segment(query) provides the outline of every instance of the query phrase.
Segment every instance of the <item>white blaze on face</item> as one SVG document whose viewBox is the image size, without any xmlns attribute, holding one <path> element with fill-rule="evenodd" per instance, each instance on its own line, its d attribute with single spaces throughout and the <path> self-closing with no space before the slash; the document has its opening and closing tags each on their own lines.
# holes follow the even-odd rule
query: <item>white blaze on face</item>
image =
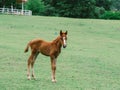
<svg viewBox="0 0 120 90">
<path fill-rule="evenodd" d="M 66 40 L 64 36 L 63 39 L 64 46 L 66 46 Z"/>
</svg>

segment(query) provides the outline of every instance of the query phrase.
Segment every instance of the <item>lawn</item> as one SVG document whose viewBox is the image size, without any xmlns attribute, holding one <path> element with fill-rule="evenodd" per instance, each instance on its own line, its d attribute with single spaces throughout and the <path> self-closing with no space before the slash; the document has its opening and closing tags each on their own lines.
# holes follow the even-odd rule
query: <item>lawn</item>
<svg viewBox="0 0 120 90">
<path fill-rule="evenodd" d="M 120 20 L 107 20 L 87 19 L 82 19 L 64 18 L 54 17 L 32 16 L 24 16 L 0 15 L 0 90 L 120 90 Z M 65 49 L 62 48 L 62 51 L 57 61 L 57 68 L 56 75 L 57 83 L 51 83 L 51 73 L 50 62 L 49 57 L 44 56 L 40 54 L 37 59 L 35 65 L 35 72 L 37 79 L 35 80 L 27 80 L 27 60 L 30 54 L 30 50 L 28 53 L 24 53 L 24 50 L 28 42 L 32 39 L 37 38 L 41 38 L 46 40 L 51 41 L 56 38 L 59 34 L 59 30 L 68 31 L 68 37 L 67 48 Z"/>
</svg>

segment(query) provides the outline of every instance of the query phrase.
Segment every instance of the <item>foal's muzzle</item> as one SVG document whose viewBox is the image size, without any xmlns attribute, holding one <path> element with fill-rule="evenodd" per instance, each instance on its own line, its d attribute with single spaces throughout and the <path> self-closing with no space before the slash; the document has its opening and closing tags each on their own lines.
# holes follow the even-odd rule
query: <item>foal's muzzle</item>
<svg viewBox="0 0 120 90">
<path fill-rule="evenodd" d="M 68 45 L 63 45 L 63 48 L 66 48 L 67 46 Z"/>
</svg>

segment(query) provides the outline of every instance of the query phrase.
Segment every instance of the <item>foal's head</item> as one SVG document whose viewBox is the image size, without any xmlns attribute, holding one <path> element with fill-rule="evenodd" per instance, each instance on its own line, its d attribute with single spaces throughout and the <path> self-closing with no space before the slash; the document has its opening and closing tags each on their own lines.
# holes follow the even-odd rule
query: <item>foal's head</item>
<svg viewBox="0 0 120 90">
<path fill-rule="evenodd" d="M 61 41 L 62 41 L 63 48 L 66 48 L 67 44 L 67 30 L 66 32 L 62 32 L 62 29 L 60 32 Z"/>
</svg>

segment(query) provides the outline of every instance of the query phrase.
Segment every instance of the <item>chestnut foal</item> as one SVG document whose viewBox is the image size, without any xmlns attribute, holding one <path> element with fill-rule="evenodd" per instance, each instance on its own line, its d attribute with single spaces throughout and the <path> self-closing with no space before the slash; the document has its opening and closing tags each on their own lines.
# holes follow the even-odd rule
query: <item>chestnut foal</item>
<svg viewBox="0 0 120 90">
<path fill-rule="evenodd" d="M 31 49 L 31 54 L 28 59 L 28 63 L 27 76 L 29 81 L 31 79 L 30 74 L 30 67 L 32 70 L 32 76 L 35 80 L 34 69 L 34 64 L 37 57 L 40 52 L 42 54 L 50 57 L 51 61 L 52 77 L 52 82 L 56 82 L 55 76 L 56 64 L 56 60 L 61 51 L 61 47 L 63 46 L 63 48 L 66 48 L 67 44 L 67 30 L 66 32 L 62 32 L 62 29 L 60 32 L 60 35 L 54 40 L 50 42 L 46 42 L 46 41 L 40 39 L 36 39 L 32 40 L 28 43 L 26 48 L 24 52 L 28 52 L 29 46 Z"/>
</svg>

